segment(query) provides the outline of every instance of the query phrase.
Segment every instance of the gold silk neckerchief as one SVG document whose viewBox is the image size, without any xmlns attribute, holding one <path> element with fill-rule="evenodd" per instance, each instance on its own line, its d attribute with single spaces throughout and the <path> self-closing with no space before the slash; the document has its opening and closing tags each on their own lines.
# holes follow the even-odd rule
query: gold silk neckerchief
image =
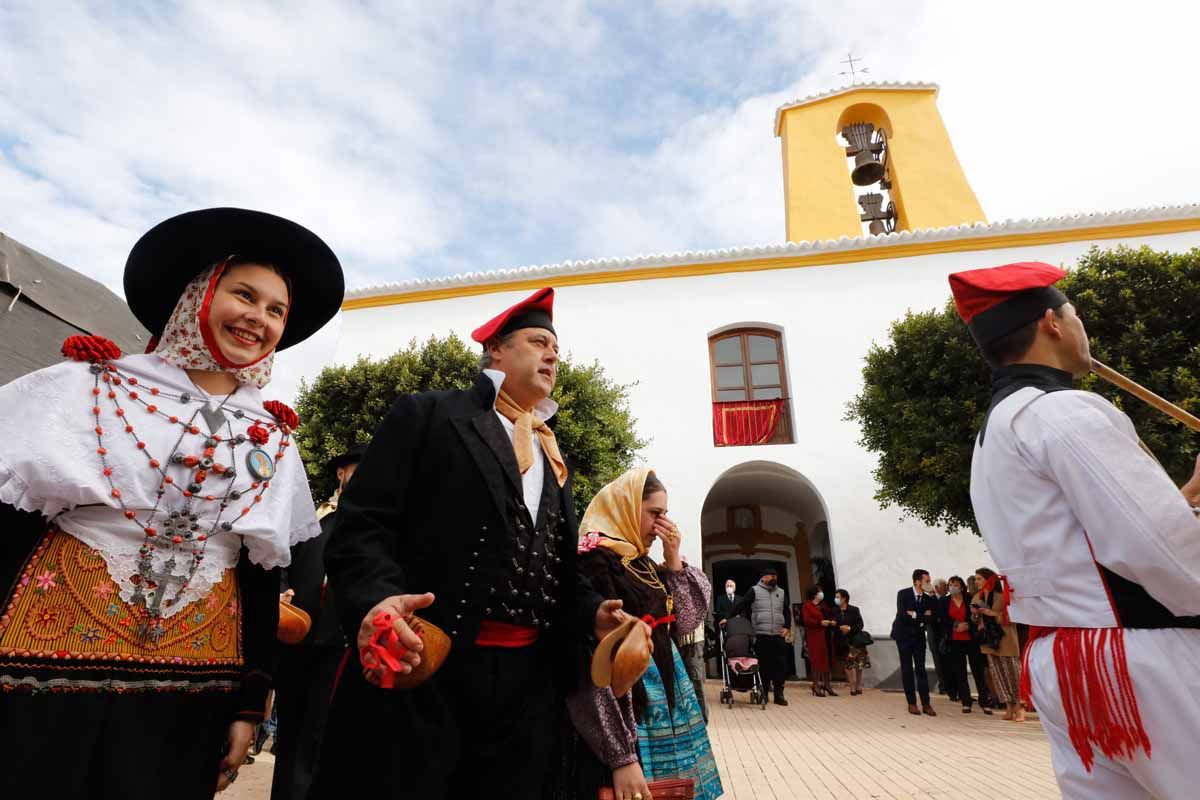
<svg viewBox="0 0 1200 800">
<path fill-rule="evenodd" d="M 526 410 L 517 405 L 505 391 L 499 390 L 496 402 L 496 410 L 515 425 L 513 447 L 520 473 L 524 475 L 533 465 L 535 457 L 531 440 L 532 434 L 536 433 L 542 448 L 549 460 L 559 488 L 565 484 L 568 474 L 567 467 L 558 448 L 554 433 L 544 421 L 536 418 L 531 410 Z"/>
</svg>

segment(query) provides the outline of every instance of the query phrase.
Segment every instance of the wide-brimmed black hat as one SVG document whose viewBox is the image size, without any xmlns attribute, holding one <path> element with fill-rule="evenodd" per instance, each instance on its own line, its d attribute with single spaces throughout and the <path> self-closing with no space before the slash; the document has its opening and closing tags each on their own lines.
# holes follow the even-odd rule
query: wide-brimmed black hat
<svg viewBox="0 0 1200 800">
<path fill-rule="evenodd" d="M 340 308 L 344 293 L 344 277 L 337 256 L 316 234 L 295 222 L 264 212 L 234 208 L 213 208 L 184 213 L 159 223 L 139 239 L 129 254 L 124 275 L 125 298 L 137 319 L 155 336 L 160 336 L 187 284 L 205 269 L 231 255 L 260 259 L 275 265 L 287 275 L 291 285 L 291 297 L 286 326 L 276 350 L 283 350 L 308 338 L 333 317 Z"/>
<path fill-rule="evenodd" d="M 327 469 L 329 473 L 335 473 L 338 468 L 361 461 L 367 449 L 367 444 L 355 444 L 345 452 L 329 460 L 327 464 Z"/>
</svg>

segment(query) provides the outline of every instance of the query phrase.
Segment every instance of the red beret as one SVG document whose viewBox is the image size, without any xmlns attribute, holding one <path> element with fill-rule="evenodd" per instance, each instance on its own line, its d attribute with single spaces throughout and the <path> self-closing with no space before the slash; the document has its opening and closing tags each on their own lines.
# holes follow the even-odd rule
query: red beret
<svg viewBox="0 0 1200 800">
<path fill-rule="evenodd" d="M 539 290 L 529 297 L 504 311 L 479 327 L 472 332 L 472 339 L 479 343 L 484 343 L 496 336 L 505 334 L 518 329 L 528 327 L 539 327 L 554 332 L 552 325 L 554 293 L 554 288 L 547 287 Z"/>
<path fill-rule="evenodd" d="M 976 341 L 982 345 L 1006 335 L 1041 317 L 1047 309 L 1061 307 L 1068 299 L 1052 285 L 1067 275 L 1064 270 L 1044 262 L 1020 262 L 989 268 L 977 269 L 951 274 L 949 281 L 959 315 L 967 324 Z"/>
</svg>

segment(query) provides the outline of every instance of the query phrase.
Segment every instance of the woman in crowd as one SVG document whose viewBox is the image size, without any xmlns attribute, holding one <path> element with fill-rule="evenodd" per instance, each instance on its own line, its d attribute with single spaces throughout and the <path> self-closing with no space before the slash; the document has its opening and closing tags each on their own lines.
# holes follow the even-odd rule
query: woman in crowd
<svg viewBox="0 0 1200 800">
<path fill-rule="evenodd" d="M 837 655 L 843 662 L 852 696 L 862 694 L 863 671 L 871 666 L 867 647 L 853 644 L 855 637 L 864 631 L 864 624 L 860 609 L 849 604 L 850 596 L 847 590 L 839 589 L 835 593 L 836 606 L 832 617 L 837 629 Z"/>
<path fill-rule="evenodd" d="M 805 642 L 809 657 L 812 682 L 812 692 L 814 696 L 837 696 L 830 685 L 831 675 L 831 667 L 827 631 L 834 623 L 823 604 L 824 594 L 819 586 L 813 585 L 806 590 L 806 601 L 802 608 L 800 624 L 804 627 L 806 637 Z"/>
<path fill-rule="evenodd" d="M 972 602 L 972 609 L 981 630 L 987 630 L 985 619 L 991 619 L 1003 632 L 1003 636 L 995 646 L 984 644 L 979 648 L 987 658 L 987 667 L 997 699 L 1006 705 L 1004 719 L 1024 722 L 1025 713 L 1019 699 L 1020 669 L 1020 650 L 1016 625 L 1009 620 L 1007 613 L 1008 602 L 1006 596 L 1007 588 L 1001 578 L 991 569 L 982 566 L 976 572 L 976 583 L 979 588 Z"/>
<path fill-rule="evenodd" d="M 979 652 L 971 633 L 971 608 L 966 592 L 966 584 L 960 576 L 955 575 L 949 579 L 947 601 L 942 605 L 939 623 L 943 626 L 946 654 L 946 662 L 958 691 L 963 713 L 971 713 L 973 701 L 968 680 L 968 661 L 974 670 L 982 660 L 972 661 L 972 654 Z M 976 684 L 981 690 L 984 685 L 982 676 L 975 672 Z M 990 714 L 990 709 L 983 705 L 984 713 Z M 981 700 L 985 699 L 981 691 Z"/>
<path fill-rule="evenodd" d="M 29 374 L 0 389 L 0 720 L 0 768 L 11 796 L 159 798 L 210 798 L 236 778 L 265 710 L 278 615 L 278 567 L 288 564 L 290 545 L 319 533 L 303 465 L 289 438 L 298 421 L 290 408 L 262 398 L 275 352 L 308 338 L 338 311 L 343 293 L 342 269 L 333 253 L 313 232 L 280 217 L 238 209 L 211 209 L 184 214 L 156 225 L 135 244 L 125 268 L 125 294 L 133 313 L 155 337 L 147 354 L 122 355 L 113 343 L 98 337 L 70 337 L 62 348 L 70 361 Z"/>
<path fill-rule="evenodd" d="M 666 489 L 651 469 L 636 467 L 601 489 L 591 502 L 580 525 L 579 570 L 605 599 L 622 599 L 624 612 L 649 621 L 654 652 L 648 669 L 631 691 L 618 699 L 609 688 L 587 687 L 567 699 L 571 719 L 586 747 L 575 747 L 574 796 L 584 800 L 594 800 L 600 786 L 612 786 L 616 798 L 651 798 L 648 782 L 678 778 L 693 780 L 696 799 L 712 800 L 723 793 L 696 693 L 670 635 L 672 627 L 692 631 L 706 617 L 711 601 L 711 585 L 703 572 L 681 560 L 679 530 L 667 515 L 668 499 Z M 648 554 L 655 541 L 662 542 L 662 563 L 656 563 Z"/>
</svg>

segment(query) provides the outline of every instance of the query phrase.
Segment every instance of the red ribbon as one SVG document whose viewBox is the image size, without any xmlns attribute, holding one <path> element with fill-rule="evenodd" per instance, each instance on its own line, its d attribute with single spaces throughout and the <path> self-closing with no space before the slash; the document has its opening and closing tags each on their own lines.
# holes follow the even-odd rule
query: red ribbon
<svg viewBox="0 0 1200 800">
<path fill-rule="evenodd" d="M 380 688 L 393 688 L 396 674 L 401 673 L 402 658 L 408 650 L 399 641 L 399 637 L 393 628 L 394 615 L 380 611 L 371 621 L 375 630 L 368 644 L 360 650 L 360 660 L 365 667 L 378 668 L 380 672 Z"/>
<path fill-rule="evenodd" d="M 672 623 L 676 621 L 676 615 L 670 614 L 656 619 L 650 614 L 646 614 L 640 619 L 649 625 L 652 630 L 660 625 Z"/>
<path fill-rule="evenodd" d="M 993 592 L 997 581 L 1002 582 L 1002 593 L 1005 604 L 1005 609 L 1002 618 L 1002 624 L 1009 624 L 1009 617 L 1008 610 L 1011 604 L 1011 588 L 1007 576 L 998 574 L 986 580 L 983 584 L 982 591 L 989 593 Z"/>
</svg>

